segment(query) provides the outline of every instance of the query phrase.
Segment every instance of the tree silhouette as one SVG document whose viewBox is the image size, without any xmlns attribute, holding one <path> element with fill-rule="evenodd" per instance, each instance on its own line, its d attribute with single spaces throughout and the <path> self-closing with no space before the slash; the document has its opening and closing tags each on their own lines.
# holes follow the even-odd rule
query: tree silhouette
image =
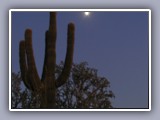
<svg viewBox="0 0 160 120">
<path fill-rule="evenodd" d="M 87 62 L 83 62 L 79 64 L 73 64 L 69 78 L 65 84 L 60 87 L 56 90 L 56 101 L 55 108 L 64 109 L 93 109 L 91 108 L 98 109 L 104 109 L 113 108 L 111 101 L 111 99 L 115 97 L 113 93 L 109 88 L 110 86 L 110 82 L 104 77 L 102 77 L 98 76 L 97 70 L 88 66 Z M 13 91 L 11 92 L 15 93 L 15 91 L 23 97 L 18 101 L 20 106 L 12 107 L 13 108 L 29 108 L 27 109 L 36 108 L 40 108 L 40 98 L 39 93 L 34 93 L 28 89 L 27 88 L 22 92 L 19 91 L 20 87 L 20 84 L 16 85 L 16 83 L 11 86 L 15 89 L 15 88 L 17 89 Z M 56 77 L 58 77 L 61 72 L 63 68 L 64 63 L 62 62 L 58 65 L 56 65 L 55 76 Z M 19 76 L 15 79 L 11 79 L 14 84 L 14 80 L 21 80 L 20 76 Z M 16 96 L 12 96 L 12 101 L 15 101 Z M 15 102 L 12 102 L 13 106 Z"/>
</svg>

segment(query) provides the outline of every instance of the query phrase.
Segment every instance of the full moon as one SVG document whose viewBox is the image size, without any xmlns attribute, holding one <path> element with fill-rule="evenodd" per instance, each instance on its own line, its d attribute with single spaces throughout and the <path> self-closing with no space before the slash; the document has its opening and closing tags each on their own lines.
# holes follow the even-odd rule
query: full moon
<svg viewBox="0 0 160 120">
<path fill-rule="evenodd" d="M 90 12 L 84 12 L 85 17 L 86 16 L 89 16 L 90 14 Z"/>
</svg>

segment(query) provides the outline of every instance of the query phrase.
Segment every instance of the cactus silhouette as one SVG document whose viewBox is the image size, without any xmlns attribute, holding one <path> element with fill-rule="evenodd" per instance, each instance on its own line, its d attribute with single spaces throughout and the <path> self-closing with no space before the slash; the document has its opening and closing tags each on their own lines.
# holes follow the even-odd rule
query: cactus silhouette
<svg viewBox="0 0 160 120">
<path fill-rule="evenodd" d="M 74 39 L 75 27 L 73 23 L 69 23 L 68 25 L 67 40 L 67 50 L 65 59 L 65 63 L 61 74 L 57 78 L 56 80 L 55 76 L 56 58 L 56 36 L 57 32 L 56 27 L 56 13 L 54 12 L 50 12 L 50 15 L 49 28 L 46 32 L 45 37 L 45 56 L 44 61 L 43 70 L 41 78 L 39 76 L 36 68 L 33 50 L 32 45 L 32 30 L 30 29 L 26 29 L 25 34 L 25 39 L 21 41 L 20 40 L 19 49 L 19 60 L 21 73 L 22 79 L 26 87 L 34 92 L 36 92 L 41 95 L 40 100 L 40 107 L 43 108 L 55 108 L 55 102 L 56 88 L 57 88 L 64 84 L 67 80 L 69 76 L 72 64 L 73 59 L 74 45 Z"/>
</svg>

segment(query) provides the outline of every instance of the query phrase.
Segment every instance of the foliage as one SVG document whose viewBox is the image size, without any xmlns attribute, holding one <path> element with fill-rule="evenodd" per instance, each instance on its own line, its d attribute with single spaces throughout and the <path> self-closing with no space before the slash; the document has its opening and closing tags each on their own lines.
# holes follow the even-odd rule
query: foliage
<svg viewBox="0 0 160 120">
<path fill-rule="evenodd" d="M 87 62 L 83 62 L 79 64 L 73 64 L 72 67 L 70 76 L 66 83 L 62 86 L 57 89 L 56 94 L 56 108 L 65 109 L 89 109 L 87 108 L 102 109 L 113 108 L 111 103 L 111 99 L 115 97 L 111 90 L 109 90 L 110 84 L 110 82 L 104 77 L 97 76 L 98 72 L 96 69 L 88 67 L 88 66 Z M 26 89 L 22 92 L 19 91 L 20 87 L 20 84 L 16 85 L 17 84 L 11 86 L 15 89 L 15 90 L 11 92 L 15 93 L 15 91 L 22 96 L 24 97 L 18 101 L 21 103 L 21 108 L 40 108 L 40 99 L 39 94 L 34 93 L 30 90 Z M 55 76 L 58 77 L 61 72 L 63 68 L 63 62 L 60 63 L 60 64 L 56 66 Z M 14 80 L 16 80 L 16 79 L 20 81 L 20 75 L 16 78 L 12 79 L 12 82 L 15 83 Z M 15 96 L 16 95 L 12 96 L 12 101 L 15 101 Z M 11 103 L 14 105 L 14 102 Z"/>
<path fill-rule="evenodd" d="M 21 78 L 20 73 L 16 73 L 12 72 L 11 90 L 11 107 L 12 109 L 19 108 L 27 109 L 32 108 L 39 108 L 40 106 L 39 95 L 34 92 L 31 92 L 29 89 L 25 88 L 23 89 L 22 79 Z"/>
<path fill-rule="evenodd" d="M 21 102 L 22 98 L 22 94 L 20 86 L 21 82 L 20 74 L 19 73 L 15 74 L 17 73 L 12 73 L 12 75 L 11 80 L 12 78 L 11 87 L 11 92 L 12 90 L 11 95 L 11 107 L 13 108 L 17 108 L 18 107 L 20 102 Z"/>
<path fill-rule="evenodd" d="M 71 73 L 69 79 L 66 84 L 65 84 L 57 90 L 57 96 L 56 101 L 57 99 L 57 104 L 58 108 L 69 108 L 71 109 L 76 108 L 80 108 L 84 109 L 89 108 L 93 108 L 97 109 L 104 108 L 112 108 L 111 102 L 110 99 L 114 97 L 114 95 L 111 90 L 108 90 L 108 87 L 110 87 L 110 84 L 108 80 L 104 77 L 99 77 L 97 74 L 97 70 L 93 68 L 88 67 L 88 66 L 87 62 L 83 62 L 79 64 L 73 64 L 73 69 L 72 67 Z M 59 73 L 58 71 L 61 71 L 63 64 L 62 62 L 59 66 L 57 66 L 57 73 Z"/>
</svg>

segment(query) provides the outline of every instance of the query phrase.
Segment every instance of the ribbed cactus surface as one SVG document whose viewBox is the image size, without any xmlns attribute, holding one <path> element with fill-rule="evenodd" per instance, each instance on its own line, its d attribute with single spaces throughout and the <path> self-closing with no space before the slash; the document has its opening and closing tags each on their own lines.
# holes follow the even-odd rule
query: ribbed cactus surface
<svg viewBox="0 0 160 120">
<path fill-rule="evenodd" d="M 24 40 L 20 41 L 19 48 L 19 60 L 21 73 L 22 79 L 26 87 L 34 92 L 36 92 L 41 95 L 41 101 L 40 99 L 41 107 L 42 108 L 55 108 L 55 96 L 56 88 L 57 88 L 64 84 L 67 80 L 69 76 L 72 65 L 74 48 L 74 41 L 75 27 L 73 23 L 69 23 L 68 25 L 67 40 L 67 50 L 64 67 L 61 74 L 60 75 L 56 80 L 55 77 L 56 57 L 56 41 L 57 37 L 56 20 L 56 13 L 54 12 L 50 12 L 50 15 L 49 28 L 46 32 L 45 37 L 45 55 L 43 68 L 42 77 L 40 78 L 37 71 L 35 63 L 34 55 L 32 45 L 32 30 L 30 29 L 26 29 L 25 34 Z"/>
</svg>

